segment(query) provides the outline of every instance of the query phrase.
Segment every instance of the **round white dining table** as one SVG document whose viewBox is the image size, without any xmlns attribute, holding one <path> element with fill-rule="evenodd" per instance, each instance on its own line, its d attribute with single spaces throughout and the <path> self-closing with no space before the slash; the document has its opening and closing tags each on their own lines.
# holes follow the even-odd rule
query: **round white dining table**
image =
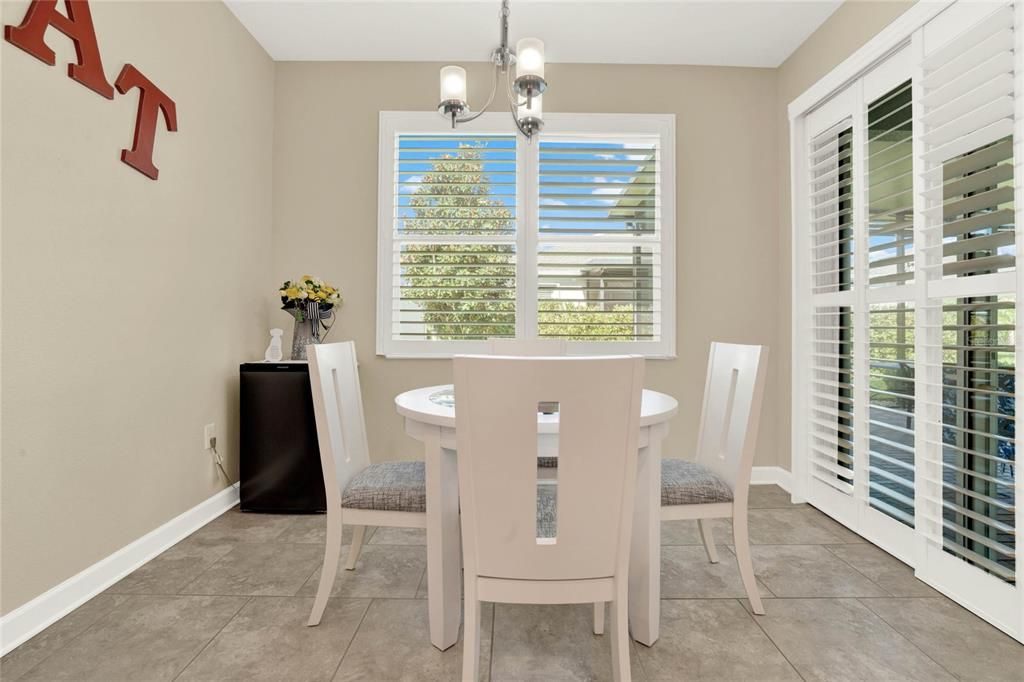
<svg viewBox="0 0 1024 682">
<path fill-rule="evenodd" d="M 427 566 L 430 637 L 435 647 L 443 651 L 456 643 L 461 619 L 461 553 L 456 446 L 456 424 L 452 385 L 442 385 L 413 389 L 395 397 L 396 410 L 404 419 L 406 433 L 424 444 L 427 505 Z M 668 432 L 668 422 L 678 411 L 678 402 L 669 395 L 645 389 L 642 395 L 635 505 L 629 576 L 629 601 L 630 629 L 635 640 L 650 646 L 658 639 L 660 614 L 660 550 L 661 444 Z M 553 455 L 558 429 L 557 415 L 538 414 L 538 455 Z"/>
</svg>

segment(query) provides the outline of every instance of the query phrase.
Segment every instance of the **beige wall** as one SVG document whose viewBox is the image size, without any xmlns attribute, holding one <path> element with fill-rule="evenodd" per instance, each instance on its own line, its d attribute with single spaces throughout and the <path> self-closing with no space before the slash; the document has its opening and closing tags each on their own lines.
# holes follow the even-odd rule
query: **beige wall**
<svg viewBox="0 0 1024 682">
<path fill-rule="evenodd" d="M 66 62 L 75 60 L 71 41 L 52 29 L 46 40 L 57 53 L 57 66 L 51 68 L 6 42 L 2 44 L 2 380 L 2 612 L 8 612 L 204 500 L 225 486 L 201 442 L 203 424 L 216 421 L 230 473 L 237 467 L 237 362 L 262 355 L 266 329 L 265 291 L 274 286 L 270 277 L 271 152 L 274 64 L 222 3 L 92 3 L 93 16 L 108 80 L 113 81 L 123 64 L 129 61 L 177 101 L 179 132 L 157 134 L 155 160 L 161 175 L 155 183 L 119 161 L 120 149 L 131 144 L 138 92 L 108 101 L 66 77 Z M 3 24 L 19 24 L 29 3 L 24 0 L 2 4 Z"/>
<path fill-rule="evenodd" d="M 696 423 L 703 386 L 709 342 L 714 339 L 773 344 L 777 335 L 777 288 L 776 188 L 773 178 L 777 170 L 775 74 L 773 70 L 703 67 L 580 65 L 550 65 L 551 90 L 545 96 L 546 111 L 673 113 L 677 115 L 677 360 L 649 362 L 647 386 L 678 396 L 682 408 L 667 442 L 667 454 L 686 457 L 696 443 Z M 274 151 L 274 195 L 273 274 L 278 281 L 307 272 L 317 274 L 339 285 L 346 298 L 333 338 L 354 338 L 358 349 L 371 448 L 375 459 L 423 456 L 420 446 L 405 435 L 392 403 L 395 394 L 413 387 L 451 381 L 450 361 L 388 360 L 375 356 L 378 114 L 382 110 L 426 110 L 436 99 L 438 63 L 277 63 Z M 759 463 L 775 462 L 776 425 L 775 400 L 768 400 L 758 454 Z M 473 100 L 490 84 L 486 65 L 474 65 L 469 76 Z M 271 302 L 271 321 L 285 326 L 289 318 Z M 769 382 L 777 383 L 774 352 Z"/>
<path fill-rule="evenodd" d="M 779 380 L 771 394 L 777 405 L 777 464 L 791 470 L 790 444 L 791 358 L 791 255 L 790 147 L 787 105 L 843 61 L 911 6 L 914 1 L 892 0 L 882 2 L 848 0 L 777 69 L 778 208 L 778 237 L 777 252 L 780 258 L 777 272 L 778 308 L 778 340 L 776 344 L 782 351 L 777 367 Z"/>
</svg>

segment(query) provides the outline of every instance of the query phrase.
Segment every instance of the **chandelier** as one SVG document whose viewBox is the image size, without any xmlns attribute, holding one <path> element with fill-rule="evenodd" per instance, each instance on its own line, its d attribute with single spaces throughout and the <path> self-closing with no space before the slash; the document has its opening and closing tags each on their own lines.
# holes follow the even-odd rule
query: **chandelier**
<svg viewBox="0 0 1024 682">
<path fill-rule="evenodd" d="M 508 47 L 508 21 L 510 13 L 509 0 L 502 0 L 500 18 L 500 45 L 492 52 L 491 59 L 494 69 L 491 93 L 482 109 L 472 114 L 467 101 L 467 82 L 465 69 L 459 66 L 451 65 L 443 67 L 440 72 L 440 103 L 437 110 L 446 118 L 450 118 L 453 130 L 459 123 L 466 123 L 480 117 L 492 104 L 501 80 L 504 84 L 512 117 L 518 129 L 528 140 L 543 127 L 542 108 L 542 95 L 548 86 L 544 76 L 544 42 L 535 38 L 523 38 L 517 42 L 515 52 Z M 509 68 L 515 64 L 515 79 Z"/>
</svg>

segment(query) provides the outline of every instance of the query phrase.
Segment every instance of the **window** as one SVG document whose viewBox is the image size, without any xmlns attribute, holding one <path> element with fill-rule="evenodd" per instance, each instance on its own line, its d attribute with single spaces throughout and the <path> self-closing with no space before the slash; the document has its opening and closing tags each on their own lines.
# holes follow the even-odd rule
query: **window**
<svg viewBox="0 0 1024 682">
<path fill-rule="evenodd" d="M 514 132 L 507 114 L 488 114 L 453 131 L 445 120 L 433 113 L 382 112 L 380 131 L 378 282 L 378 353 L 394 357 L 443 357 L 456 353 L 485 351 L 491 338 L 565 339 L 569 354 L 627 352 L 662 358 L 674 356 L 674 115 L 548 115 L 544 131 L 531 142 Z"/>
</svg>

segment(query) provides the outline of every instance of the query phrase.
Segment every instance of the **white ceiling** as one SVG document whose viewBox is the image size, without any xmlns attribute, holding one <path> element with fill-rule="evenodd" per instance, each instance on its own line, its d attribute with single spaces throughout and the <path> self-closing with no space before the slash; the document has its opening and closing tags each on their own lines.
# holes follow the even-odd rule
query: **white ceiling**
<svg viewBox="0 0 1024 682">
<path fill-rule="evenodd" d="M 512 0 L 510 42 L 529 35 L 545 40 L 548 62 L 682 64 L 769 67 L 777 67 L 841 4 L 842 0 L 775 1 L 763 0 Z M 498 41 L 498 0 L 224 0 L 228 6 L 274 60 L 486 61 Z"/>
</svg>

